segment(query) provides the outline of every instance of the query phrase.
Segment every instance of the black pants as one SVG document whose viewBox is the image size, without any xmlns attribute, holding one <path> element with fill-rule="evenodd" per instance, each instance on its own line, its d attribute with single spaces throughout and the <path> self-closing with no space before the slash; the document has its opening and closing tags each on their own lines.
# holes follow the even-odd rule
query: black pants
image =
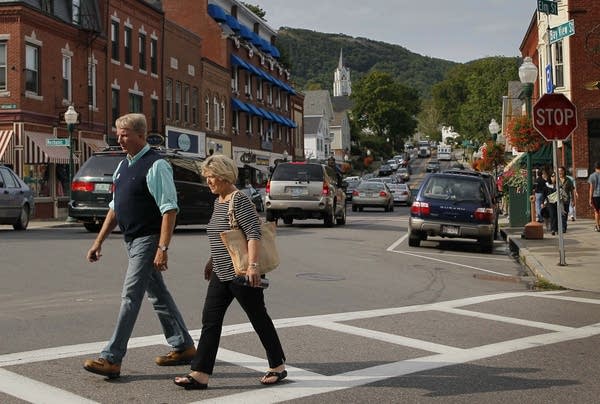
<svg viewBox="0 0 600 404">
<path fill-rule="evenodd" d="M 285 356 L 276 330 L 271 319 L 268 314 L 264 302 L 263 288 L 254 288 L 237 284 L 231 281 L 223 282 L 213 273 L 210 280 L 202 316 L 202 330 L 195 356 L 191 363 L 191 370 L 212 374 L 219 345 L 224 316 L 233 299 L 237 300 L 246 313 L 262 344 L 265 349 L 270 369 L 282 365 L 285 361 Z"/>
</svg>

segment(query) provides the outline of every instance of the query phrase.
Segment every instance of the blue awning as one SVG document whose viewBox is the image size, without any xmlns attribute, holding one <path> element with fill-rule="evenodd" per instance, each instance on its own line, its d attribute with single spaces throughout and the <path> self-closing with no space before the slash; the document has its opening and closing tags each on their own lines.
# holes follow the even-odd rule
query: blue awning
<svg viewBox="0 0 600 404">
<path fill-rule="evenodd" d="M 272 116 L 274 117 L 275 121 L 276 122 L 281 125 L 286 125 L 286 123 L 282 118 L 281 116 L 275 113 L 271 113 Z"/>
<path fill-rule="evenodd" d="M 262 112 L 264 116 L 266 116 L 268 120 L 276 122 L 276 120 L 274 116 L 274 114 L 267 110 L 260 108 L 259 108 L 261 112 Z"/>
<path fill-rule="evenodd" d="M 219 6 L 215 4 L 209 4 L 208 7 L 208 13 L 215 21 L 220 22 L 225 22 L 226 20 L 226 12 Z"/>
<path fill-rule="evenodd" d="M 248 40 L 252 39 L 252 38 L 254 34 L 249 28 L 244 25 L 240 24 L 240 28 L 239 32 L 241 37 L 244 39 Z"/>
<path fill-rule="evenodd" d="M 260 47 L 261 45 L 261 39 L 259 35 L 253 32 L 252 33 L 252 38 L 250 38 L 251 41 L 255 46 Z"/>
<path fill-rule="evenodd" d="M 247 64 L 244 60 L 237 56 L 232 54 L 231 57 L 231 64 L 235 66 L 236 65 L 241 67 L 242 68 L 250 71 L 251 70 L 248 63 Z"/>
<path fill-rule="evenodd" d="M 271 45 L 271 53 L 274 58 L 279 58 L 281 56 L 279 51 L 278 48 L 273 45 Z"/>
<path fill-rule="evenodd" d="M 225 23 L 235 32 L 239 32 L 240 30 L 240 24 L 236 18 L 231 15 L 227 14 Z"/>
<path fill-rule="evenodd" d="M 244 104 L 250 109 L 250 113 L 257 116 L 262 117 L 264 117 L 260 110 L 258 108 L 251 104 L 247 103 L 248 104 Z"/>
<path fill-rule="evenodd" d="M 240 110 L 247 113 L 250 113 L 250 110 L 246 104 L 238 99 L 234 98 L 231 99 L 232 103 L 232 108 L 235 110 Z"/>
</svg>

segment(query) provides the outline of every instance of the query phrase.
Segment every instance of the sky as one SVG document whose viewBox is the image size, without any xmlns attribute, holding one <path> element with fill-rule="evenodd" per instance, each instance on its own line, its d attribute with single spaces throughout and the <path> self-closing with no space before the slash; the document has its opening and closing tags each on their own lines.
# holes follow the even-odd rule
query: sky
<svg viewBox="0 0 600 404">
<path fill-rule="evenodd" d="M 354 37 L 361 37 L 398 45 L 418 54 L 462 63 L 490 56 L 520 56 L 519 48 L 536 9 L 537 1 L 531 0 L 354 0 L 244 0 L 249 4 L 259 5 L 266 13 L 265 18 L 269 26 L 276 30 L 283 26 L 287 27 L 307 29 L 325 33 L 345 34 Z"/>
</svg>

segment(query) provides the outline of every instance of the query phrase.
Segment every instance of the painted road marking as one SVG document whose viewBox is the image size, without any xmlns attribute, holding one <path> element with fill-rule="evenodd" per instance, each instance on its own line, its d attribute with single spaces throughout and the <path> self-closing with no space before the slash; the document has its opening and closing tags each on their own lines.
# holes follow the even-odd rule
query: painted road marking
<svg viewBox="0 0 600 404">
<path fill-rule="evenodd" d="M 487 302 L 523 297 L 554 299 L 583 303 L 600 304 L 600 300 L 565 296 L 564 291 L 534 292 L 524 291 L 478 296 L 428 304 L 382 309 L 280 319 L 274 321 L 277 328 L 311 326 L 379 340 L 398 345 L 410 347 L 433 353 L 427 356 L 361 369 L 330 376 L 326 376 L 299 368 L 288 366 L 289 379 L 293 383 L 287 383 L 267 389 L 258 389 L 216 398 L 202 402 L 225 403 L 273 403 L 351 388 L 417 372 L 455 365 L 546 345 L 600 335 L 600 323 L 579 327 L 571 327 L 467 310 L 461 307 Z M 346 321 L 426 311 L 437 311 L 530 327 L 544 329 L 549 332 L 465 349 L 344 324 Z M 34 402 L 43 402 L 45 397 L 57 398 L 58 403 L 90 403 L 94 402 L 69 392 L 20 375 L 1 368 L 21 364 L 38 362 L 98 353 L 106 342 L 90 343 L 0 355 L 0 391 L 23 400 Z M 262 372 L 265 365 L 264 359 L 220 348 L 217 356 L 217 360 Z M 131 338 L 129 346 L 133 348 L 164 344 L 164 335 L 160 335 Z M 222 335 L 231 335 L 253 332 L 252 326 L 248 323 L 224 326 Z M 193 339 L 199 338 L 200 330 L 191 331 Z"/>
</svg>

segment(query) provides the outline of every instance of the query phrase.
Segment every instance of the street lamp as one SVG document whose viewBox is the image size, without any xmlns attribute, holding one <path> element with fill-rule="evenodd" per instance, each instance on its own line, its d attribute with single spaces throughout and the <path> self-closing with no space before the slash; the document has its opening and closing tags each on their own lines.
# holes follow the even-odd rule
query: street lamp
<svg viewBox="0 0 600 404">
<path fill-rule="evenodd" d="M 519 77 L 522 84 L 524 84 L 522 93 L 526 100 L 526 110 L 528 118 L 531 120 L 532 116 L 532 97 L 534 85 L 538 75 L 538 69 L 532 61 L 532 58 L 528 56 L 524 58 L 523 62 L 519 68 Z M 527 172 L 527 198 L 532 194 L 532 161 L 531 152 L 528 151 L 526 156 Z M 530 212 L 529 204 L 527 204 L 526 211 L 529 218 Z"/>
<path fill-rule="evenodd" d="M 71 185 L 73 178 L 74 172 L 73 151 L 73 133 L 74 125 L 77 123 L 78 115 L 73 106 L 71 105 L 64 114 L 64 118 L 67 125 L 67 129 L 69 134 L 69 186 L 69 198 L 71 195 Z"/>
<path fill-rule="evenodd" d="M 496 120 L 492 118 L 490 123 L 488 127 L 490 133 L 491 133 L 493 141 L 496 142 L 497 138 L 497 135 L 500 130 L 499 124 L 498 124 Z"/>
</svg>

